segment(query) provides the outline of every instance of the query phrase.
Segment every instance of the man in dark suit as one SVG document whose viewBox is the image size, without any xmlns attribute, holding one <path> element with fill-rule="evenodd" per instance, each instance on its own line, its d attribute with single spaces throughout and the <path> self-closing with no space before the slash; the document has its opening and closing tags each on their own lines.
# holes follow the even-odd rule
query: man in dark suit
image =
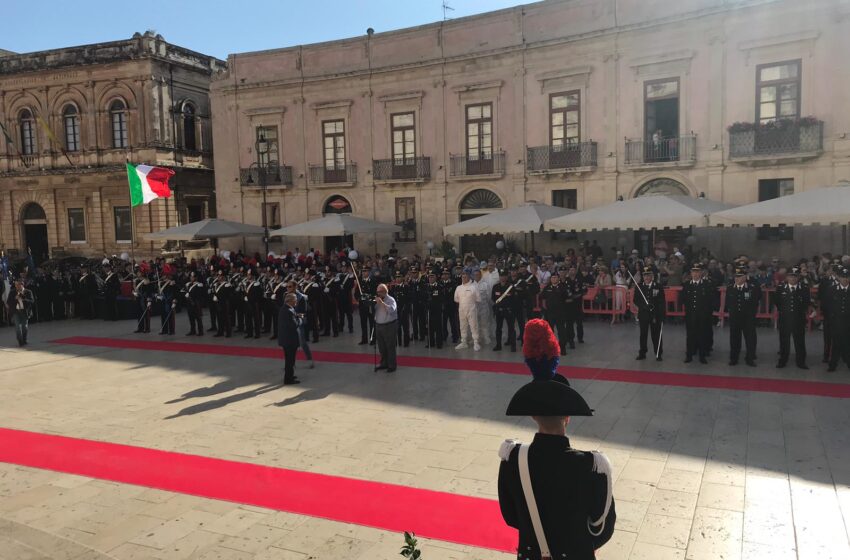
<svg viewBox="0 0 850 560">
<path fill-rule="evenodd" d="M 283 385 L 299 384 L 300 382 L 294 373 L 294 369 L 297 351 L 300 343 L 298 328 L 299 329 L 300 320 L 296 314 L 295 309 L 297 302 L 297 297 L 295 293 L 287 293 L 284 299 L 284 305 L 279 309 L 278 328 L 278 344 L 283 348 L 285 360 Z"/>
<path fill-rule="evenodd" d="M 651 335 L 653 351 L 657 361 L 662 361 L 663 348 L 661 338 L 663 325 L 666 314 L 666 302 L 664 292 L 661 284 L 655 281 L 655 274 L 652 267 L 644 266 L 642 276 L 642 283 L 636 285 L 636 292 L 634 296 L 634 303 L 638 310 L 637 314 L 639 323 L 639 353 L 636 360 L 645 360 L 648 351 L 647 344 L 648 335 Z"/>
<path fill-rule="evenodd" d="M 807 314 L 811 305 L 811 299 L 810 289 L 799 281 L 800 268 L 794 267 L 786 274 L 786 282 L 777 288 L 773 302 L 778 311 L 778 326 L 780 341 L 779 359 L 776 368 L 785 368 L 789 358 L 791 341 L 793 337 L 796 362 L 798 369 L 808 369 L 806 362 L 806 351 L 805 338 L 807 322 Z"/>
</svg>

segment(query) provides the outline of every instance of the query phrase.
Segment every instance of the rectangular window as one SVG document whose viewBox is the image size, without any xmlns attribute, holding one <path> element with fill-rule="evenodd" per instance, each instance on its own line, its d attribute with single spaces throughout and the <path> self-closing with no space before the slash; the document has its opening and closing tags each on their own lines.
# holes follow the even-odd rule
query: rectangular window
<svg viewBox="0 0 850 560">
<path fill-rule="evenodd" d="M 787 179 L 777 179 L 759 180 L 759 202 L 773 199 L 789 195 L 794 193 L 794 178 Z M 783 240 L 793 240 L 793 227 L 772 227 L 766 226 L 757 228 L 757 239 L 762 240 L 776 241 Z"/>
<path fill-rule="evenodd" d="M 415 156 L 415 116 L 413 112 L 408 113 L 392 114 L 392 156 L 394 161 L 394 165 L 413 165 Z"/>
<path fill-rule="evenodd" d="M 263 206 L 263 226 L 270 228 L 281 228 L 280 203 L 265 203 Z"/>
<path fill-rule="evenodd" d="M 550 94 L 550 147 L 553 152 L 563 151 L 567 144 L 577 144 L 580 140 L 580 91 L 572 91 L 571 92 Z"/>
<path fill-rule="evenodd" d="M 64 126 L 65 132 L 66 150 L 69 152 L 77 152 L 80 148 L 80 139 L 79 118 L 75 115 L 68 115 L 64 117 Z"/>
<path fill-rule="evenodd" d="M 756 71 L 757 111 L 757 122 L 764 125 L 777 119 L 798 119 L 800 115 L 801 72 L 801 60 L 792 61 L 762 65 L 758 66 Z"/>
<path fill-rule="evenodd" d="M 67 211 L 68 219 L 69 237 L 70 243 L 82 243 L 86 242 L 85 214 L 83 208 L 68 208 Z"/>
<path fill-rule="evenodd" d="M 204 208 L 203 204 L 188 204 L 186 208 L 187 214 L 187 223 L 193 223 L 204 219 Z"/>
<path fill-rule="evenodd" d="M 346 153 L 345 150 L 345 127 L 344 120 L 323 121 L 322 125 L 323 135 L 324 162 L 325 170 L 330 171 L 345 170 Z"/>
<path fill-rule="evenodd" d="M 466 138 L 467 174 L 493 174 L 492 119 L 492 103 L 482 103 L 466 106 Z"/>
<path fill-rule="evenodd" d="M 118 111 L 117 110 L 112 112 L 112 128 L 113 148 L 124 148 L 128 147 L 128 134 L 126 118 L 126 112 L 122 110 Z"/>
<path fill-rule="evenodd" d="M 115 239 L 117 243 L 132 243 L 132 233 L 131 210 L 129 206 L 113 207 L 114 215 Z"/>
<path fill-rule="evenodd" d="M 577 189 L 560 189 L 552 191 L 552 206 L 577 210 Z M 553 232 L 552 237 L 553 240 L 572 240 L 577 239 L 577 232 Z"/>
<path fill-rule="evenodd" d="M 272 162 L 279 162 L 278 126 L 260 126 L 256 128 L 256 140 L 264 139 L 266 143 L 266 153 L 257 153 L 257 157 L 259 164 L 265 166 Z"/>
<path fill-rule="evenodd" d="M 395 234 L 395 240 L 398 242 L 415 242 L 417 238 L 416 233 L 415 204 L 415 197 L 403 197 L 395 199 L 396 209 L 396 225 L 401 226 L 403 230 Z"/>
</svg>

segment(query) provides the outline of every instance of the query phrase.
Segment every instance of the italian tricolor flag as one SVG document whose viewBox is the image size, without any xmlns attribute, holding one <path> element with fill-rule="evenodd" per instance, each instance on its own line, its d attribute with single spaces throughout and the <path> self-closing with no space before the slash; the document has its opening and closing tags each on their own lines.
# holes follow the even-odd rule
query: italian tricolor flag
<svg viewBox="0 0 850 560">
<path fill-rule="evenodd" d="M 158 198 L 168 198 L 172 195 L 167 181 L 176 173 L 171 169 L 140 164 L 135 166 L 127 162 L 127 170 L 129 183 L 131 203 L 133 207 L 149 203 Z"/>
</svg>

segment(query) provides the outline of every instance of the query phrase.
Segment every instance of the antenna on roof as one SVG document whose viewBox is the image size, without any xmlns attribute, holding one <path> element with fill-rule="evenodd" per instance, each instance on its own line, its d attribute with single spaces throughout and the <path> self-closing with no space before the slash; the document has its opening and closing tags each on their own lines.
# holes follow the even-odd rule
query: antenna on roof
<svg viewBox="0 0 850 560">
<path fill-rule="evenodd" d="M 448 3 L 447 0 L 443 0 L 442 4 L 443 18 L 444 21 L 448 19 L 450 19 L 447 14 L 448 14 L 448 11 L 454 11 L 454 7 L 453 9 Z"/>
</svg>

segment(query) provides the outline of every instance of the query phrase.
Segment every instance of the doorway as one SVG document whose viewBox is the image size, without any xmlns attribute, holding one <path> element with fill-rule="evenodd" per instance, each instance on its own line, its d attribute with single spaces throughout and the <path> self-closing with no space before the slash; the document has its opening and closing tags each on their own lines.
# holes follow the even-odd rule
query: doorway
<svg viewBox="0 0 850 560">
<path fill-rule="evenodd" d="M 502 209 L 504 206 L 499 196 L 495 193 L 487 189 L 475 189 L 466 195 L 461 202 L 459 209 L 459 218 L 461 222 L 486 215 L 496 210 Z M 460 248 L 463 254 L 473 252 L 478 260 L 485 260 L 497 252 L 496 244 L 499 240 L 503 240 L 503 236 L 498 234 L 486 234 L 482 235 L 463 235 L 460 240 Z"/>
<path fill-rule="evenodd" d="M 31 250 L 35 264 L 38 265 L 49 258 L 49 245 L 46 215 L 42 207 L 36 203 L 30 203 L 23 208 L 22 215 L 24 248 Z"/>
<path fill-rule="evenodd" d="M 677 161 L 679 153 L 679 79 L 666 79 L 646 82 L 645 87 L 645 162 Z"/>
<path fill-rule="evenodd" d="M 339 195 L 335 195 L 327 200 L 323 208 L 323 215 L 338 214 L 351 214 L 352 210 L 351 203 L 344 197 Z M 333 252 L 337 252 L 347 246 L 353 249 L 353 235 L 345 236 L 330 236 L 324 238 L 324 252 L 329 255 Z"/>
</svg>

